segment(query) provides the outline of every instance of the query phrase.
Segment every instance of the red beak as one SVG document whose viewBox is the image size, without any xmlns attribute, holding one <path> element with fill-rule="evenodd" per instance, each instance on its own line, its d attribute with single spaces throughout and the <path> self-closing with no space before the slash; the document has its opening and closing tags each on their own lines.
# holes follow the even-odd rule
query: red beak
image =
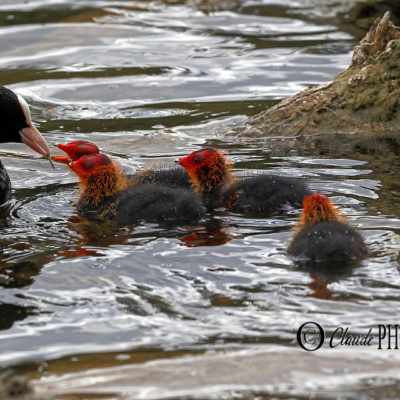
<svg viewBox="0 0 400 400">
<path fill-rule="evenodd" d="M 57 162 L 61 163 L 68 164 L 72 161 L 71 160 L 68 155 L 69 154 L 62 154 L 64 155 L 53 156 L 52 159 Z"/>
<path fill-rule="evenodd" d="M 187 157 L 181 157 L 183 158 L 179 158 L 173 161 L 175 162 L 175 163 L 185 168 L 186 160 Z"/>
<path fill-rule="evenodd" d="M 69 166 L 70 166 L 71 169 L 79 175 L 80 173 L 84 173 L 85 171 L 84 167 L 83 167 L 81 159 L 79 160 L 70 162 Z"/>
</svg>

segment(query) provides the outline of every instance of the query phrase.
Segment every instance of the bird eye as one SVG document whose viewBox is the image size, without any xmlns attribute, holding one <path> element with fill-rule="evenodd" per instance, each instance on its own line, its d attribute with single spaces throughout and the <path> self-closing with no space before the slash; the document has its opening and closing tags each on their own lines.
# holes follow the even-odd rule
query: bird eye
<svg viewBox="0 0 400 400">
<path fill-rule="evenodd" d="M 81 152 L 77 152 L 76 155 L 78 158 L 82 157 L 84 154 Z"/>
<path fill-rule="evenodd" d="M 200 160 L 198 159 L 200 158 L 196 157 L 194 159 L 194 163 L 198 164 Z"/>
</svg>

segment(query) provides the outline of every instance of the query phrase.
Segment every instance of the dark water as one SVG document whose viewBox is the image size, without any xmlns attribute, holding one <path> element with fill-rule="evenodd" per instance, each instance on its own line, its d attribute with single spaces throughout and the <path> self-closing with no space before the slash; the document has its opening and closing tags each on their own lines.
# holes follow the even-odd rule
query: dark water
<svg viewBox="0 0 400 400">
<path fill-rule="evenodd" d="M 350 327 L 353 333 L 364 334 L 379 324 L 398 323 L 400 281 L 398 267 L 400 182 L 396 174 L 400 167 L 395 152 L 376 153 L 372 156 L 356 152 L 321 155 L 319 151 L 280 150 L 270 140 L 231 142 L 220 135 L 258 112 L 312 84 L 325 82 L 349 65 L 352 47 L 360 38 L 310 18 L 304 2 L 249 2 L 213 4 L 208 12 L 193 4 L 178 2 L 114 1 L 2 1 L 0 7 L 0 81 L 25 97 L 31 105 L 33 118 L 50 144 L 80 139 L 92 141 L 127 169 L 136 170 L 151 162 L 172 163 L 173 159 L 207 144 L 224 150 L 234 162 L 238 173 L 255 174 L 263 170 L 306 179 L 313 189 L 326 193 L 365 237 L 371 255 L 356 268 L 328 274 L 295 268 L 284 252 L 300 210 L 267 219 L 253 219 L 221 212 L 208 216 L 195 225 L 166 230 L 147 223 L 131 229 L 117 229 L 107 224 L 90 223 L 77 217 L 72 203 L 77 181 L 62 165 L 55 170 L 22 145 L 4 144 L 0 155 L 13 180 L 14 198 L 0 231 L 0 364 L 35 378 L 39 391 L 44 381 L 56 382 L 49 392 L 67 393 L 79 384 L 64 385 L 60 374 L 110 367 L 99 375 L 114 376 L 122 363 L 140 370 L 139 378 L 129 370 L 129 386 L 121 382 L 105 390 L 100 383 L 76 396 L 56 398 L 205 398 L 310 396 L 322 390 L 326 398 L 357 398 L 359 390 L 369 399 L 379 389 L 396 399 L 398 374 L 384 375 L 400 359 L 396 351 L 354 348 L 307 353 L 297 347 L 296 332 L 301 324 L 312 319 L 331 331 L 339 326 Z M 199 378 L 193 383 L 182 371 L 191 371 Z M 163 384 L 158 367 L 169 374 Z M 332 371 L 336 378 L 324 380 Z M 87 378 L 82 386 L 95 382 Z"/>
</svg>

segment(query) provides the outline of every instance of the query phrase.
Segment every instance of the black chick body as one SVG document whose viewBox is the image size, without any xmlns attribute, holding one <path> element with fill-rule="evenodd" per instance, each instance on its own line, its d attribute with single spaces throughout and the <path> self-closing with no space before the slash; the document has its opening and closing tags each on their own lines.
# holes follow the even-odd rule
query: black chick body
<svg viewBox="0 0 400 400">
<path fill-rule="evenodd" d="M 226 205 L 230 211 L 252 215 L 268 215 L 290 208 L 301 208 L 304 197 L 308 196 L 312 193 L 302 181 L 292 178 L 274 175 L 263 174 L 258 176 L 245 178 L 239 178 L 225 189 L 222 189 L 222 204 Z"/>
<path fill-rule="evenodd" d="M 287 249 L 288 255 L 294 258 L 297 263 L 323 263 L 337 267 L 342 267 L 350 262 L 363 258 L 367 253 L 367 247 L 360 233 L 348 224 L 346 218 L 340 214 L 337 209 L 326 196 L 320 193 L 315 193 L 305 198 L 303 202 L 303 210 L 298 223 L 295 228 L 296 232 Z"/>
<path fill-rule="evenodd" d="M 301 231 L 294 237 L 287 250 L 288 254 L 293 257 L 299 262 L 305 261 L 314 262 L 323 262 L 346 263 L 356 260 L 366 255 L 367 249 L 363 239 L 359 232 L 355 230 L 348 225 L 335 221 L 322 221 Z"/>
<path fill-rule="evenodd" d="M 189 189 L 191 186 L 190 178 L 184 169 L 180 168 L 174 168 L 152 167 L 154 168 L 149 168 L 130 176 L 131 181 L 136 185 L 143 184 L 158 184 L 166 186 L 173 188 L 182 188 Z"/>
<path fill-rule="evenodd" d="M 115 221 L 120 225 L 131 224 L 135 224 L 141 221 L 154 222 L 164 225 L 186 223 L 190 223 L 199 219 L 205 210 L 198 196 L 189 190 L 180 188 L 174 188 L 167 186 L 155 184 L 142 184 L 128 189 L 119 193 L 116 198 Z"/>
</svg>

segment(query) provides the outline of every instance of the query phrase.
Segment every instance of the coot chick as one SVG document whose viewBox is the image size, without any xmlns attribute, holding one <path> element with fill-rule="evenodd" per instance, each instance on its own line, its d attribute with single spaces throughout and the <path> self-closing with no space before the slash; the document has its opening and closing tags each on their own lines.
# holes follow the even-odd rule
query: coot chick
<svg viewBox="0 0 400 400">
<path fill-rule="evenodd" d="M 304 197 L 312 193 L 303 182 L 297 179 L 269 174 L 262 174 L 252 177 L 240 177 L 232 174 L 230 161 L 219 151 L 212 148 L 207 148 L 192 153 L 185 157 L 179 158 L 176 162 L 184 167 L 190 178 L 194 191 L 202 193 L 205 203 L 211 207 L 223 206 L 234 212 L 257 216 L 266 216 L 290 207 L 295 208 L 300 208 Z"/>
<path fill-rule="evenodd" d="M 199 198 L 190 190 L 178 188 L 172 188 L 164 185 L 154 184 L 141 184 L 133 185 L 128 177 L 120 171 L 117 165 L 108 157 L 102 154 L 94 154 L 81 157 L 79 160 L 71 162 L 70 167 L 78 176 L 80 180 L 80 197 L 77 203 L 78 212 L 89 218 L 112 219 L 119 225 L 132 225 L 142 221 L 158 223 L 164 225 L 168 225 L 194 222 L 204 213 L 204 209 Z"/>
<path fill-rule="evenodd" d="M 188 174 L 182 168 L 152 167 L 150 168 L 146 168 L 133 175 L 128 176 L 132 185 L 144 184 L 148 183 L 165 185 L 170 187 L 183 188 L 189 189 L 191 186 L 190 180 Z M 63 163 L 68 164 L 72 161 L 75 161 L 84 155 L 97 154 L 100 152 L 98 147 L 93 143 L 85 141 L 74 141 L 66 144 L 59 144 L 56 146 L 68 154 L 63 155 L 53 156 L 53 160 Z"/>
<path fill-rule="evenodd" d="M 33 124 L 31 118 L 30 110 L 28 105 L 22 96 L 16 94 L 12 91 L 4 86 L 0 86 L 0 120 L 1 126 L 0 143 L 13 142 L 22 142 L 46 158 L 50 158 L 50 151 L 45 140 Z M 11 185 L 9 175 L 0 160 L 0 205 L 11 199 Z"/>
<path fill-rule="evenodd" d="M 340 262 L 340 267 L 352 261 L 358 260 L 367 254 L 367 247 L 360 233 L 358 232 L 348 224 L 345 217 L 341 215 L 337 209 L 325 195 L 319 193 L 311 195 L 304 199 L 303 206 L 303 210 L 299 221 L 295 228 L 297 232 L 288 246 L 287 253 L 300 263 L 309 263 L 324 262 L 330 265 Z"/>
</svg>

